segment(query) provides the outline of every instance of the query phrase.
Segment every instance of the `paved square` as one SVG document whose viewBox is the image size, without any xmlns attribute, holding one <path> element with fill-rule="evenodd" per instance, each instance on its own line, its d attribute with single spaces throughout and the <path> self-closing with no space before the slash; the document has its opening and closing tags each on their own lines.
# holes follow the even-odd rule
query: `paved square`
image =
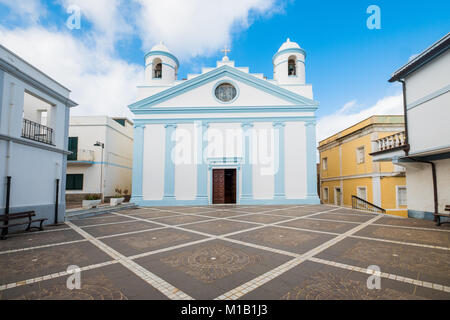
<svg viewBox="0 0 450 320">
<path fill-rule="evenodd" d="M 444 224 L 437 228 L 432 221 L 399 218 L 324 205 L 251 206 L 221 205 L 200 207 L 159 207 L 131 209 L 83 218 L 75 218 L 58 227 L 46 227 L 44 231 L 12 234 L 6 241 L 0 241 L 0 299 L 272 299 L 450 299 L 450 224 Z M 81 289 L 69 290 L 66 285 L 69 266 L 80 267 Z M 381 289 L 367 289 L 367 279 L 372 275 L 374 266 L 379 268 Z"/>
</svg>

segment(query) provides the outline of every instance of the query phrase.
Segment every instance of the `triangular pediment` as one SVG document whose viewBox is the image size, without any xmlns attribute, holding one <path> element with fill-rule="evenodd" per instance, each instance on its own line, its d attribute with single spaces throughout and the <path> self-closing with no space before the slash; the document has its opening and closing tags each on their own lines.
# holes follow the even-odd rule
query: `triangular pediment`
<svg viewBox="0 0 450 320">
<path fill-rule="evenodd" d="M 318 105 L 317 102 L 285 89 L 232 67 L 226 66 L 221 67 L 210 71 L 141 100 L 134 103 L 129 106 L 130 110 L 135 113 L 139 113 L 147 111 L 151 113 L 152 110 L 162 108 L 190 108 L 215 107 L 222 108 L 226 106 L 227 108 L 252 107 L 266 107 L 271 106 L 304 108 L 307 109 L 316 109 Z M 219 101 L 214 97 L 213 89 L 218 82 L 229 81 L 237 87 L 239 92 L 238 97 L 231 103 L 225 105 Z"/>
</svg>

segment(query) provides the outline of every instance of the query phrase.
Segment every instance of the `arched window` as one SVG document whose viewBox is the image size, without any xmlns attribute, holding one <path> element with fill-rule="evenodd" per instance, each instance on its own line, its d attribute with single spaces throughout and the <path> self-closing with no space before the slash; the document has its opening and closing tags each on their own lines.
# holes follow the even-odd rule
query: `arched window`
<svg viewBox="0 0 450 320">
<path fill-rule="evenodd" d="M 153 63 L 153 78 L 156 79 L 161 79 L 162 77 L 162 63 L 161 59 L 157 58 L 158 59 L 154 59 L 152 65 Z"/>
<path fill-rule="evenodd" d="M 295 76 L 296 74 L 296 57 L 292 56 L 288 58 L 288 75 L 291 76 Z"/>
</svg>

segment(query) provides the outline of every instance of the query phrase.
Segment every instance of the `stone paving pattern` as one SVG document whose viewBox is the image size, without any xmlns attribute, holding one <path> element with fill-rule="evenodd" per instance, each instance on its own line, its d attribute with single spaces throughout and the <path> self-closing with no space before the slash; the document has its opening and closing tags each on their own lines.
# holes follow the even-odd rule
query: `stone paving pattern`
<svg viewBox="0 0 450 320">
<path fill-rule="evenodd" d="M 293 300 L 316 299 L 384 299 L 395 300 L 450 299 L 450 224 L 444 224 L 437 228 L 432 221 L 398 218 L 325 205 L 253 206 L 220 205 L 200 207 L 158 207 L 133 209 L 107 213 L 87 218 L 74 218 L 68 223 L 41 231 L 13 234 L 5 241 L 0 241 L 0 299 L 66 299 L 99 300 L 151 299 L 272 299 Z M 70 275 L 66 270 L 71 264 L 81 268 L 81 289 L 68 290 L 66 283 Z M 366 284 L 373 271 L 366 269 L 373 265 L 380 266 L 381 289 L 368 289 Z"/>
</svg>

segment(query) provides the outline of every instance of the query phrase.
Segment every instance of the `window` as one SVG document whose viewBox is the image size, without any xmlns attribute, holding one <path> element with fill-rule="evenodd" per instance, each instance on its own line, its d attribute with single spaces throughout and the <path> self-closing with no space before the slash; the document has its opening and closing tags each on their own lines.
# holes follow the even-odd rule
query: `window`
<svg viewBox="0 0 450 320">
<path fill-rule="evenodd" d="M 69 137 L 68 147 L 68 151 L 72 152 L 72 154 L 68 155 L 67 160 L 70 161 L 75 161 L 77 160 L 78 144 L 78 137 Z"/>
<path fill-rule="evenodd" d="M 322 160 L 323 170 L 327 170 L 328 169 L 328 165 L 327 160 L 328 160 L 327 158 L 323 158 Z"/>
<path fill-rule="evenodd" d="M 358 197 L 364 200 L 367 200 L 367 191 L 366 187 L 357 187 L 357 197 Z"/>
<path fill-rule="evenodd" d="M 154 59 L 152 64 L 153 70 L 153 78 L 156 79 L 161 79 L 162 77 L 162 63 L 161 59 L 157 58 L 155 59 Z"/>
<path fill-rule="evenodd" d="M 357 148 L 356 151 L 357 163 L 360 164 L 365 162 L 365 150 L 364 146 Z"/>
<path fill-rule="evenodd" d="M 217 99 L 223 102 L 231 102 L 237 95 L 237 91 L 235 87 L 232 84 L 228 83 L 223 83 L 219 85 L 218 85 L 215 90 L 215 95 Z"/>
<path fill-rule="evenodd" d="M 329 191 L 328 187 L 324 187 L 323 190 L 323 200 L 324 202 L 328 202 L 329 198 Z"/>
<path fill-rule="evenodd" d="M 83 174 L 67 174 L 66 179 L 66 190 L 83 190 Z"/>
<path fill-rule="evenodd" d="M 296 57 L 290 57 L 288 60 L 288 75 L 291 76 L 295 76 L 296 74 Z"/>
<path fill-rule="evenodd" d="M 38 111 L 40 115 L 39 118 L 40 116 L 40 122 L 38 122 L 42 125 L 47 126 L 47 122 L 48 114 L 46 110 L 42 110 Z"/>
<path fill-rule="evenodd" d="M 407 204 L 407 188 L 404 186 L 397 186 L 397 206 L 406 206 Z"/>
</svg>

